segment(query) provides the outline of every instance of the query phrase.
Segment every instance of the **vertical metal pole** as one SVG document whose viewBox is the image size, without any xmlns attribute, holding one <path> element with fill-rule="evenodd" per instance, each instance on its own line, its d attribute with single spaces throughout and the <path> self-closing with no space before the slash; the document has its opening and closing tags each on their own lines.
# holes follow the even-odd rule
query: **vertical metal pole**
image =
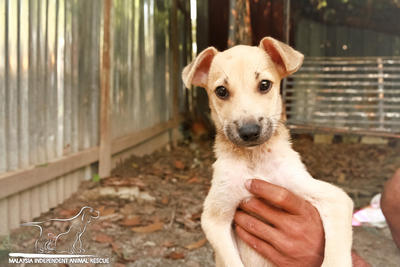
<svg viewBox="0 0 400 267">
<path fill-rule="evenodd" d="M 384 77 L 383 62 L 382 58 L 378 58 L 377 60 L 378 70 L 378 90 L 379 96 L 378 94 L 379 100 L 378 108 L 379 116 L 379 127 L 380 129 L 384 129 L 385 128 L 384 121 L 385 116 L 383 104 L 384 104 Z"/>
<path fill-rule="evenodd" d="M 100 129 L 99 172 L 99 176 L 102 178 L 110 176 L 111 172 L 111 139 L 110 116 L 110 80 L 111 62 L 110 55 L 111 45 L 110 30 L 112 2 L 111 0 L 104 0 L 104 10 L 103 45 L 102 63 L 101 78 L 101 87 L 100 120 Z"/>
<path fill-rule="evenodd" d="M 290 44 L 290 0 L 284 0 L 284 11 L 283 9 L 284 15 L 284 26 L 283 24 L 284 30 L 284 39 L 285 43 Z"/>
</svg>

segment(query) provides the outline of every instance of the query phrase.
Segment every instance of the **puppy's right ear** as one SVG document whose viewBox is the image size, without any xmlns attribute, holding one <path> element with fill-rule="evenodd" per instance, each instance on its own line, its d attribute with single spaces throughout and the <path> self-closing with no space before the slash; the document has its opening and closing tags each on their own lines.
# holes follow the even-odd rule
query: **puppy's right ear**
<svg viewBox="0 0 400 267">
<path fill-rule="evenodd" d="M 210 69 L 211 63 L 214 57 L 218 52 L 214 47 L 209 47 L 203 51 L 188 65 L 183 69 L 182 76 L 183 82 L 188 89 L 192 85 L 206 88 L 207 85 L 209 69 Z"/>
</svg>

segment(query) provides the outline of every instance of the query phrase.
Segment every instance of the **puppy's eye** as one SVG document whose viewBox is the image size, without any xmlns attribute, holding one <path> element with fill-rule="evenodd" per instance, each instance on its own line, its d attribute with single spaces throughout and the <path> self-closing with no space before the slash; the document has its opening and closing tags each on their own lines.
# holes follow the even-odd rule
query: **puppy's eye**
<svg viewBox="0 0 400 267">
<path fill-rule="evenodd" d="M 227 99 L 229 96 L 229 91 L 223 86 L 219 86 L 215 89 L 215 93 L 219 98 L 223 99 Z"/>
<path fill-rule="evenodd" d="M 272 86 L 272 82 L 268 80 L 262 80 L 259 85 L 259 90 L 261 93 L 265 93 L 269 92 Z"/>
</svg>

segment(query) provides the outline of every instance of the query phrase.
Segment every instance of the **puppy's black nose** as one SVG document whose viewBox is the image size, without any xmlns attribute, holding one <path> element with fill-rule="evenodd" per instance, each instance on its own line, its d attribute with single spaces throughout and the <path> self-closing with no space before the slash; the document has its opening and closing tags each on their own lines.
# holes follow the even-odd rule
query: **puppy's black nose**
<svg viewBox="0 0 400 267">
<path fill-rule="evenodd" d="M 258 139 L 260 135 L 260 131 L 261 129 L 260 125 L 252 123 L 248 123 L 250 124 L 245 124 L 238 129 L 238 131 L 240 138 L 244 141 L 254 141 Z"/>
</svg>

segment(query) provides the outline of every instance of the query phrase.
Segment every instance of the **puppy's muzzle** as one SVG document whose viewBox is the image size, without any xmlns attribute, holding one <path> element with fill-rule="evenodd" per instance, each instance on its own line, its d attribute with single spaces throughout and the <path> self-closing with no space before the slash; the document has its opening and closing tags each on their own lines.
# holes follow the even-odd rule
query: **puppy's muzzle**
<svg viewBox="0 0 400 267">
<path fill-rule="evenodd" d="M 261 127 L 259 124 L 253 123 L 247 123 L 238 128 L 238 133 L 240 137 L 243 141 L 248 142 L 257 141 L 260 136 L 261 131 Z"/>
</svg>

